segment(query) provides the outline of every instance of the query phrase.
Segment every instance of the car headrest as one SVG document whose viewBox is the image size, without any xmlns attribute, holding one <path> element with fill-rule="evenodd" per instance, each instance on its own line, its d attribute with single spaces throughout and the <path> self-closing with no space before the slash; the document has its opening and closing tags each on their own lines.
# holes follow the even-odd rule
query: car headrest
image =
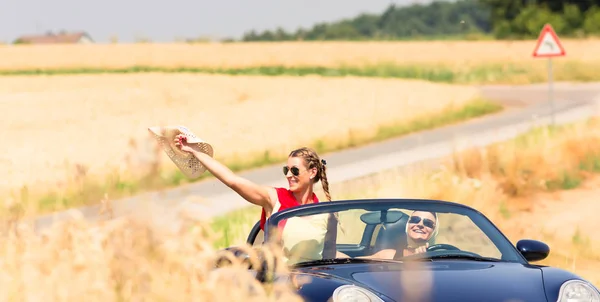
<svg viewBox="0 0 600 302">
<path fill-rule="evenodd" d="M 378 233 L 374 248 L 376 252 L 383 249 L 396 249 L 401 246 L 404 247 L 407 243 L 405 228 L 409 217 L 408 215 L 404 214 L 397 222 L 391 223 L 383 224 L 380 229 Z"/>
</svg>

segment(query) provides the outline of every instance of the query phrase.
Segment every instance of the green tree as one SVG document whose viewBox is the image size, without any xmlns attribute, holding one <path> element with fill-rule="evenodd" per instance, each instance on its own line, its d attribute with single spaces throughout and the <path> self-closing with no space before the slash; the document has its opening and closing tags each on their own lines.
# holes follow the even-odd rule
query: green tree
<svg viewBox="0 0 600 302">
<path fill-rule="evenodd" d="M 589 34 L 593 34 L 597 35 L 600 34 L 600 8 L 597 6 L 592 6 L 585 14 L 585 19 L 582 26 L 584 31 Z"/>
<path fill-rule="evenodd" d="M 582 32 L 581 28 L 582 28 L 584 21 L 584 16 L 579 6 L 575 4 L 565 3 L 563 7 L 563 18 L 565 23 L 565 27 L 562 32 L 568 35 L 576 35 L 581 36 Z"/>
<path fill-rule="evenodd" d="M 248 32 L 243 38 L 244 41 L 268 40 L 272 39 L 281 40 L 289 39 L 302 40 L 355 40 L 378 39 L 395 39 L 428 36 L 461 35 L 473 33 L 489 33 L 492 28 L 490 21 L 490 9 L 476 0 L 460 0 L 453 2 L 437 0 L 427 5 L 417 4 L 402 7 L 398 7 L 393 4 L 389 6 L 380 14 L 361 14 L 355 17 L 328 23 L 319 23 L 308 29 L 298 29 L 295 33 L 285 34 L 279 33 L 274 35 L 268 31 L 258 34 L 253 31 Z"/>
<path fill-rule="evenodd" d="M 321 22 L 309 28 L 301 28 L 289 33 L 280 28 L 259 33 L 253 30 L 246 33 L 241 40 L 248 41 L 320 40 L 346 40 L 399 39 L 420 37 L 459 36 L 467 37 L 473 34 L 492 34 L 499 39 L 528 39 L 535 38 L 546 23 L 550 23 L 560 35 L 581 37 L 589 34 L 600 35 L 600 18 L 599 14 L 600 0 L 463 0 L 447 1 L 437 0 L 428 4 L 414 4 L 400 7 L 392 4 L 379 14 L 361 14 L 355 17 L 331 22 Z"/>
<path fill-rule="evenodd" d="M 493 28 L 494 35 L 498 38 L 530 38 L 538 34 L 542 28 L 544 23 L 550 23 L 559 34 L 566 36 L 583 36 L 587 33 L 594 33 L 596 25 L 598 21 L 594 15 L 593 8 L 600 5 L 600 0 L 569 0 L 565 1 L 551 0 L 479 0 L 480 4 L 485 5 L 491 10 L 491 17 L 490 22 Z"/>
<path fill-rule="evenodd" d="M 545 6 L 527 5 L 522 10 L 511 23 L 511 30 L 517 37 L 528 38 L 534 38 L 538 36 L 540 31 L 546 23 L 551 24 L 555 31 L 560 34 L 565 28 L 567 24 L 561 15 L 553 12 Z"/>
</svg>

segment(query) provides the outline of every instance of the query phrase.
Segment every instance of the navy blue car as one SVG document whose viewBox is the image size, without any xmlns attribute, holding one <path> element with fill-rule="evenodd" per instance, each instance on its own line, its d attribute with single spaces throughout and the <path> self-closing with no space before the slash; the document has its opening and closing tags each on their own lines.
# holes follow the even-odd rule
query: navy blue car
<svg viewBox="0 0 600 302">
<path fill-rule="evenodd" d="M 537 240 L 523 239 L 514 246 L 493 223 L 480 212 L 468 206 L 447 201 L 412 199 L 367 199 L 327 202 L 299 206 L 273 214 L 268 220 L 263 233 L 256 223 L 246 241 L 253 246 L 275 241 L 282 248 L 291 273 L 287 278 L 294 281 L 296 292 L 308 301 L 416 301 L 507 302 L 511 301 L 544 302 L 600 302 L 600 293 L 595 286 L 573 273 L 560 269 L 530 263 L 545 259 L 549 253 L 549 246 Z M 266 273 L 260 271 L 255 274 L 264 277 Z"/>
</svg>

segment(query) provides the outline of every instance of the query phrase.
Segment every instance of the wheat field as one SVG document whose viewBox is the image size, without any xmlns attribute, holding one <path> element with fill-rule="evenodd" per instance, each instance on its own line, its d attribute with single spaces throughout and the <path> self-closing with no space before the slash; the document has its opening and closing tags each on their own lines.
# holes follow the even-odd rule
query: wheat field
<svg viewBox="0 0 600 302">
<path fill-rule="evenodd" d="M 133 75 L 100 75 L 36 77 L 3 77 L 0 89 L 0 110 L 3 116 L 2 137 L 9 145 L 0 156 L 0 170 L 4 171 L 2 189 L 9 190 L 27 184 L 39 189 L 45 186 L 61 188 L 72 174 L 75 166 L 83 173 L 98 175 L 118 170 L 135 174 L 155 161 L 155 142 L 151 139 L 147 127 L 159 125 L 186 125 L 200 137 L 213 145 L 216 158 L 243 161 L 268 149 L 272 155 L 285 155 L 293 148 L 312 143 L 317 139 L 327 137 L 332 142 L 346 140 L 351 135 L 376 131 L 379 125 L 433 114 L 441 111 L 450 105 L 460 106 L 477 97 L 477 90 L 471 87 L 434 84 L 421 81 L 403 81 L 386 79 L 301 77 L 238 77 L 214 75 L 166 74 L 137 74 Z M 168 170 L 176 168 L 163 153 L 161 165 Z"/>
<path fill-rule="evenodd" d="M 502 63 L 522 63 L 527 62 L 534 65 L 540 61 L 531 58 L 536 40 L 525 41 L 412 41 L 390 42 L 288 42 L 258 43 L 146 44 L 103 44 L 81 45 L 0 45 L 0 70 L 79 68 L 123 68 L 135 66 L 172 67 L 238 68 L 262 66 L 285 66 L 289 67 L 310 66 L 330 66 L 346 65 L 357 66 L 377 63 L 420 64 L 425 63 L 450 65 L 459 68 L 471 65 Z M 581 40 L 563 39 L 562 41 L 567 53 L 567 57 L 557 59 L 558 63 L 568 61 L 591 62 L 600 62 L 597 54 L 600 47 L 600 39 L 587 39 Z"/>
</svg>

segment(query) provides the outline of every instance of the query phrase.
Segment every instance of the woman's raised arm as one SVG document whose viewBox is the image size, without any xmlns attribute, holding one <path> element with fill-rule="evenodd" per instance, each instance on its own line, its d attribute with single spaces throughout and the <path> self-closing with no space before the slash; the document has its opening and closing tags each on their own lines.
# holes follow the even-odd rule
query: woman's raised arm
<svg viewBox="0 0 600 302">
<path fill-rule="evenodd" d="M 205 153 L 199 152 L 188 146 L 183 135 L 178 135 L 175 139 L 175 145 L 183 151 L 191 153 L 205 166 L 207 170 L 228 187 L 232 189 L 248 202 L 261 206 L 269 213 L 273 209 L 276 192 L 274 188 L 257 184 L 249 180 L 237 175 L 227 167 Z"/>
</svg>

